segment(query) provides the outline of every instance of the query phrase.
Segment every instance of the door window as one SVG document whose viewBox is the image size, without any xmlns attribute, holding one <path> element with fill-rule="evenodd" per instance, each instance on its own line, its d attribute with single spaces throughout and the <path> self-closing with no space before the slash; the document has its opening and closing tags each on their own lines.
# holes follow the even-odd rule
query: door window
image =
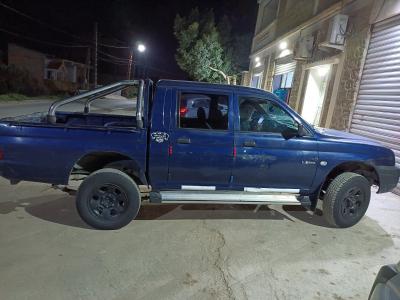
<svg viewBox="0 0 400 300">
<path fill-rule="evenodd" d="M 180 93 L 178 104 L 179 109 L 178 124 L 179 128 L 203 129 L 216 130 L 228 130 L 229 97 L 226 95 L 204 94 L 185 93 Z"/>
<path fill-rule="evenodd" d="M 271 101 L 249 97 L 239 97 L 240 125 L 240 130 L 243 131 L 259 132 L 272 133 L 281 133 L 288 130 L 298 131 L 299 127 L 298 123 L 284 110 L 278 105 Z"/>
</svg>

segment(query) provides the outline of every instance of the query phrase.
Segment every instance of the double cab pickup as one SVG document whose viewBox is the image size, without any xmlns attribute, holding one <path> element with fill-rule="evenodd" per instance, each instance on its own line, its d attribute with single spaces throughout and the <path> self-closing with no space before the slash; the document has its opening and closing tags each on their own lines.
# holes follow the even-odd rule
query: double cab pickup
<svg viewBox="0 0 400 300">
<path fill-rule="evenodd" d="M 14 184 L 23 181 L 41 182 L 63 187 L 70 192 L 71 181 L 79 181 L 75 193 L 78 213 L 87 224 L 97 229 L 119 229 L 135 219 L 142 203 L 176 203 L 283 205 L 300 205 L 315 211 L 318 200 L 322 201 L 323 214 L 330 226 L 342 228 L 353 226 L 364 216 L 369 205 L 372 185 L 379 186 L 378 193 L 387 193 L 398 185 L 400 173 L 395 166 L 395 156 L 393 151 L 369 139 L 343 132 L 313 127 L 288 106 L 272 94 L 262 90 L 236 86 L 164 80 L 154 84 L 151 80 L 121 81 L 53 103 L 47 112 L 0 120 L 0 174 Z M 123 109 L 105 112 L 93 109 L 99 99 L 122 91 L 122 95 L 128 94 L 132 93 L 131 114 L 126 114 Z M 74 103 L 83 106 L 81 111 L 66 111 L 65 107 Z M 111 108 L 117 102 L 111 99 L 107 100 Z"/>
</svg>

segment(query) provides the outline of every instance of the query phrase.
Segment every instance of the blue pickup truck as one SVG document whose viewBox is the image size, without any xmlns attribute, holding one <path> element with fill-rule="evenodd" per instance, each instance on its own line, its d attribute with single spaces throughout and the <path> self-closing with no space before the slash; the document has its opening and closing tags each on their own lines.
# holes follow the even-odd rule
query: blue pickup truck
<svg viewBox="0 0 400 300">
<path fill-rule="evenodd" d="M 261 90 L 235 86 L 163 80 L 155 84 L 149 80 L 119 82 L 54 103 L 47 112 L 0 120 L 0 174 L 14 184 L 23 181 L 41 182 L 67 187 L 74 179 L 80 182 L 76 191 L 77 211 L 86 223 L 97 229 L 119 229 L 135 219 L 142 203 L 200 203 L 274 205 L 300 205 L 315 211 L 318 199 L 323 201 L 323 213 L 330 226 L 341 228 L 353 226 L 365 215 L 369 204 L 372 184 L 379 186 L 378 193 L 390 192 L 398 184 L 400 174 L 395 165 L 395 155 L 392 151 L 371 140 L 343 132 L 312 127 L 295 112 L 272 94 Z M 134 115 L 104 114 L 92 111 L 91 104 L 101 97 L 129 88 L 135 88 Z M 83 103 L 84 110 L 76 112 L 61 111 L 61 107 L 74 102 Z"/>
</svg>

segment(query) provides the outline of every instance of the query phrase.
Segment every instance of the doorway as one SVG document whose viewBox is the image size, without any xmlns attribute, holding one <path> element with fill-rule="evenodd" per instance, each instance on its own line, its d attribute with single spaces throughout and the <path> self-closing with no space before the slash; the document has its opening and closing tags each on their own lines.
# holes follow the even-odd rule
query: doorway
<svg viewBox="0 0 400 300">
<path fill-rule="evenodd" d="M 252 76 L 251 85 L 252 88 L 259 88 L 259 89 L 261 88 L 262 80 L 263 73 L 257 73 L 259 74 L 255 74 Z"/>
<path fill-rule="evenodd" d="M 303 106 L 301 114 L 304 119 L 309 123 L 316 126 L 320 126 L 321 117 L 328 87 L 329 80 L 331 71 L 331 65 L 329 64 L 309 68 L 309 74 L 306 89 L 304 96 Z"/>
</svg>

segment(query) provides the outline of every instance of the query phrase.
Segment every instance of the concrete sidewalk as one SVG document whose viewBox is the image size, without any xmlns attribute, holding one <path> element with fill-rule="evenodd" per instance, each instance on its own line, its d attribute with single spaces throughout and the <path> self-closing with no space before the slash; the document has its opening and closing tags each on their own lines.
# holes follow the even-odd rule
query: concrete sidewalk
<svg viewBox="0 0 400 300">
<path fill-rule="evenodd" d="M 322 216 L 313 216 L 299 208 L 279 207 L 269 209 L 265 207 L 254 213 L 254 206 L 183 205 L 153 206 L 143 206 L 137 220 L 121 230 L 105 232 L 88 228 L 80 219 L 76 211 L 73 198 L 51 189 L 46 185 L 28 183 L 12 186 L 0 178 L 0 295 L 2 300 L 15 299 L 335 299 L 366 299 L 379 268 L 384 264 L 397 263 L 400 259 L 400 198 L 392 194 L 374 195 L 368 214 L 357 226 L 344 230 L 327 228 Z"/>
</svg>

